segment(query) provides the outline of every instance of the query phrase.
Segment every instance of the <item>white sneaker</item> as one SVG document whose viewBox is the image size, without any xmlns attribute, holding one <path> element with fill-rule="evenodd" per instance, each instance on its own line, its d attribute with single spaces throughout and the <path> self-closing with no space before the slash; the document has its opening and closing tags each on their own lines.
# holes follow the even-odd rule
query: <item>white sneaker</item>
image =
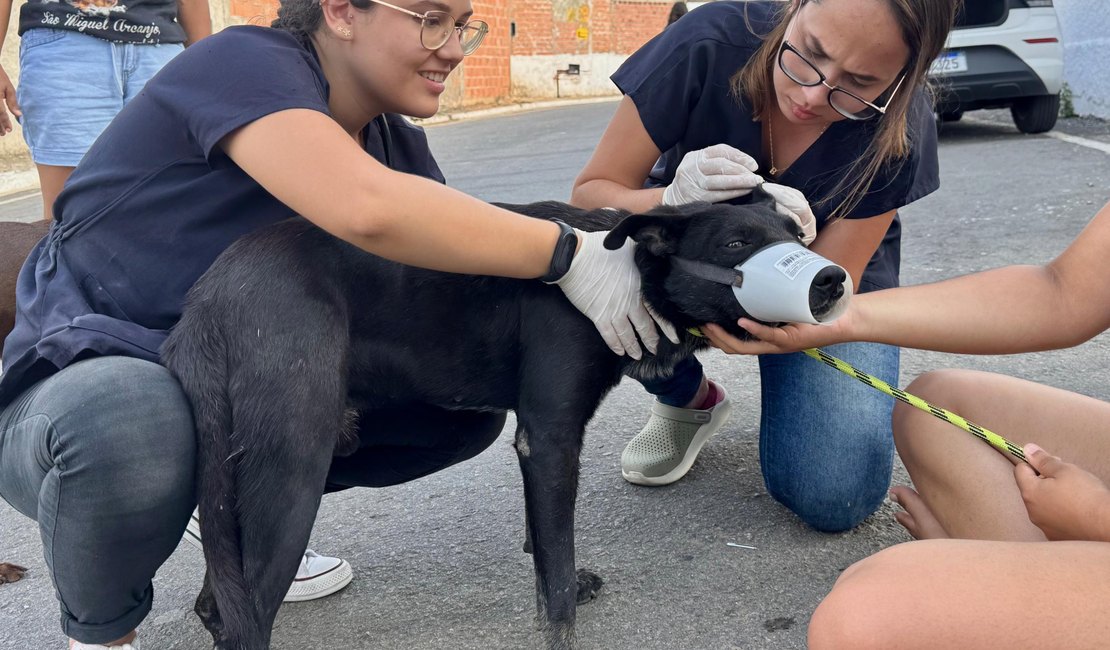
<svg viewBox="0 0 1110 650">
<path fill-rule="evenodd" d="M 334 593 L 342 589 L 352 581 L 353 572 L 349 563 L 344 559 L 320 555 L 308 548 L 303 556 L 295 578 L 282 602 L 299 602 L 317 599 Z M 202 548 L 198 513 L 195 509 L 187 525 L 184 539 L 198 548 Z"/>
<path fill-rule="evenodd" d="M 70 648 L 70 650 L 140 650 L 140 646 L 138 636 L 132 642 L 121 645 L 116 645 L 108 646 L 97 644 L 86 644 L 79 642 L 75 642 Z"/>
<path fill-rule="evenodd" d="M 317 599 L 334 593 L 342 589 L 350 583 L 353 577 L 352 567 L 343 559 L 318 555 L 311 550 L 306 550 L 293 583 L 283 600 L 287 602 L 297 602 Z"/>
</svg>

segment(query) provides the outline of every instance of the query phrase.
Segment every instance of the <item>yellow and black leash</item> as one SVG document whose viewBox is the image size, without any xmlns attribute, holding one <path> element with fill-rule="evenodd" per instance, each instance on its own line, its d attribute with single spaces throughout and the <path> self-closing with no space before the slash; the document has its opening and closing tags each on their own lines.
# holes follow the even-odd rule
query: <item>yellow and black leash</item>
<svg viewBox="0 0 1110 650">
<path fill-rule="evenodd" d="M 805 354 L 898 400 L 935 416 L 974 435 L 997 449 L 1014 457 L 1023 462 L 1028 462 L 1022 448 L 1003 437 L 987 429 L 969 421 L 959 415 L 902 390 L 891 386 L 883 380 L 862 371 L 842 360 L 829 354 L 820 348 L 802 349 Z M 700 337 L 705 337 L 698 328 L 688 328 L 690 333 Z"/>
<path fill-rule="evenodd" d="M 959 415 L 948 410 L 934 405 L 916 396 L 891 386 L 883 380 L 866 373 L 818 348 L 801 350 L 805 354 L 826 364 L 902 402 L 929 413 L 974 435 L 1001 451 L 1009 454 L 1023 462 L 1027 462 L 1023 449 L 1001 436 L 969 421 Z"/>
</svg>

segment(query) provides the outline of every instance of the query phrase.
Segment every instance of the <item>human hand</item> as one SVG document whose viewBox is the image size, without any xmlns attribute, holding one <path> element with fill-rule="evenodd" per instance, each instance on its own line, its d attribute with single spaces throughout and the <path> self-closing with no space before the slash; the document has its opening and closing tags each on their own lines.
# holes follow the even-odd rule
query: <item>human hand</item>
<svg viewBox="0 0 1110 650">
<path fill-rule="evenodd" d="M 726 144 L 718 144 L 702 149 L 688 152 L 679 164 L 673 181 L 664 191 L 662 202 L 666 205 L 674 206 L 697 201 L 719 202 L 748 194 L 764 180 L 754 172 L 759 165 L 751 156 Z"/>
<path fill-rule="evenodd" d="M 676 345 L 679 339 L 672 324 L 647 310 L 641 295 L 641 276 L 634 260 L 634 242 L 627 240 L 621 248 L 611 251 L 602 245 L 608 231 L 586 232 L 576 230 L 581 245 L 566 274 L 555 283 L 562 289 L 571 303 L 593 322 L 611 350 L 618 355 L 627 354 L 635 359 L 641 359 L 642 351 L 636 334 L 651 353 L 656 353 L 659 329 Z"/>
<path fill-rule="evenodd" d="M 832 322 L 820 324 L 789 323 L 779 327 L 769 326 L 747 318 L 741 318 L 738 322 L 739 326 L 753 336 L 754 340 L 745 340 L 734 336 L 718 325 L 709 323 L 701 329 L 713 346 L 729 354 L 753 355 L 790 353 L 812 348 L 855 340 L 850 334 L 854 318 L 851 303 L 844 314 Z"/>
<path fill-rule="evenodd" d="M 791 218 L 803 229 L 802 243 L 808 247 L 816 237 L 816 219 L 808 202 L 802 192 L 792 187 L 774 183 L 764 182 L 761 187 L 775 199 L 777 212 Z"/>
<path fill-rule="evenodd" d="M 5 135 L 13 130 L 12 119 L 8 112 L 17 117 L 22 117 L 21 109 L 18 104 L 15 88 L 5 70 L 0 65 L 0 97 L 7 109 L 6 111 L 0 108 L 0 136 Z"/>
<path fill-rule="evenodd" d="M 1035 444 L 1026 444 L 1023 449 L 1029 464 L 1021 463 L 1015 466 L 1015 477 L 1031 522 L 1043 531 L 1049 540 L 1072 540 L 1109 541 L 1106 528 L 1107 516 L 1110 511 L 1110 491 L 1099 478 L 1073 464 L 1064 462 L 1059 458 L 1049 454 Z"/>
</svg>

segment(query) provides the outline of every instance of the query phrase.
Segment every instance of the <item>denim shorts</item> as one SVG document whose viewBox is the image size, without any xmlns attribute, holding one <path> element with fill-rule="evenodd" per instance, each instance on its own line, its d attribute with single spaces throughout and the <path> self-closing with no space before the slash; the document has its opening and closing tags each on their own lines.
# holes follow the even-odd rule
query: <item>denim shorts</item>
<svg viewBox="0 0 1110 650">
<path fill-rule="evenodd" d="M 17 98 L 23 113 L 20 123 L 33 160 L 36 164 L 75 167 L 87 150 L 125 104 L 138 94 L 149 79 L 167 62 L 184 49 L 183 44 L 145 44 L 115 43 L 74 31 L 37 28 L 24 32 L 20 42 L 20 73 Z"/>
</svg>

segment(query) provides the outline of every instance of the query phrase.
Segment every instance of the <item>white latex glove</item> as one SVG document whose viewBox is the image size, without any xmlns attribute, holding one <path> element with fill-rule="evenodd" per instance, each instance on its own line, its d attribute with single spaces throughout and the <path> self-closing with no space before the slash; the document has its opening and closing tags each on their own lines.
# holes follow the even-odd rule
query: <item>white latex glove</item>
<svg viewBox="0 0 1110 650">
<path fill-rule="evenodd" d="M 634 242 L 627 240 L 622 248 L 612 251 L 605 248 L 603 244 L 607 231 L 585 232 L 575 229 L 581 244 L 566 274 L 554 283 L 562 289 L 571 303 L 593 322 L 611 350 L 618 355 L 627 354 L 636 360 L 643 357 L 637 334 L 651 353 L 656 353 L 659 329 L 676 345 L 679 339 L 673 325 L 661 317 L 653 316 L 647 309 L 641 297 L 641 276 L 634 260 Z"/>
<path fill-rule="evenodd" d="M 754 187 L 763 182 L 763 178 L 753 172 L 758 168 L 757 162 L 749 155 L 727 144 L 718 144 L 703 149 L 689 152 L 684 156 L 676 171 L 674 181 L 665 189 L 662 202 L 666 205 L 674 206 L 696 201 L 717 202 L 727 200 L 750 193 Z"/>
<path fill-rule="evenodd" d="M 816 237 L 816 219 L 808 202 L 802 192 L 792 187 L 766 182 L 761 187 L 776 200 L 776 208 L 779 213 L 793 219 L 803 230 L 802 244 L 809 246 Z"/>
</svg>

